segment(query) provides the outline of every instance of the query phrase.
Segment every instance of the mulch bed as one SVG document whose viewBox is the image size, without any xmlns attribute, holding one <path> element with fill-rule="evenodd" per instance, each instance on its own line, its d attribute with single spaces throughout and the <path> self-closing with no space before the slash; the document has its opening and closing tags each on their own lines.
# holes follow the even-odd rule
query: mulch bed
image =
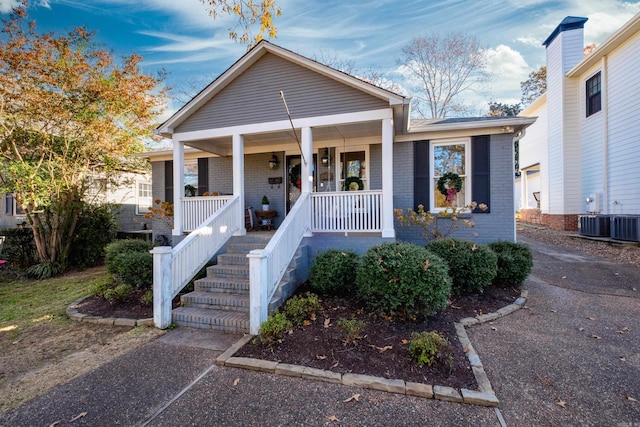
<svg viewBox="0 0 640 427">
<path fill-rule="evenodd" d="M 455 297 L 444 311 L 423 321 L 408 321 L 390 320 L 368 314 L 361 303 L 349 299 L 327 298 L 322 299 L 322 310 L 308 326 L 295 327 L 282 341 L 271 346 L 263 344 L 257 339 L 250 341 L 234 355 L 312 367 L 340 373 L 354 373 L 459 388 L 475 389 L 477 384 L 466 355 L 457 338 L 454 323 L 463 318 L 492 312 L 514 302 L 520 295 L 520 291 L 512 288 L 490 287 L 484 294 L 460 297 Z M 412 332 L 437 331 L 448 339 L 453 356 L 453 369 L 441 363 L 419 368 L 408 353 L 408 345 Z M 344 344 L 344 334 L 336 325 L 339 318 L 363 320 L 366 324 L 354 346 Z"/>
<path fill-rule="evenodd" d="M 125 301 L 115 304 L 99 296 L 93 295 L 86 298 L 77 306 L 78 312 L 93 316 L 98 316 L 108 318 L 119 318 L 144 319 L 153 317 L 153 305 L 145 305 L 140 302 L 140 298 L 147 290 L 141 290 L 132 292 Z"/>
</svg>

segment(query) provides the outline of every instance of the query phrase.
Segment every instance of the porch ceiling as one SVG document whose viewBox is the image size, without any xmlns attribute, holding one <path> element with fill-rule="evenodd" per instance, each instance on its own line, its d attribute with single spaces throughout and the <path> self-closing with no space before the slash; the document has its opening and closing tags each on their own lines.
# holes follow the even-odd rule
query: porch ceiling
<svg viewBox="0 0 640 427">
<path fill-rule="evenodd" d="M 333 126 L 314 127 L 312 131 L 314 148 L 320 148 L 332 145 L 331 141 L 338 142 L 342 145 L 343 141 L 348 144 L 350 140 L 366 138 L 378 138 L 381 143 L 382 128 L 379 121 L 373 121 Z M 286 149 L 290 145 L 297 148 L 296 139 L 292 130 L 285 130 L 276 132 L 251 134 L 244 134 L 245 153 L 256 153 Z M 232 136 L 227 137 L 185 142 L 185 145 L 222 156 L 230 156 L 232 152 Z M 300 130 L 297 128 L 298 138 L 300 138 Z"/>
</svg>

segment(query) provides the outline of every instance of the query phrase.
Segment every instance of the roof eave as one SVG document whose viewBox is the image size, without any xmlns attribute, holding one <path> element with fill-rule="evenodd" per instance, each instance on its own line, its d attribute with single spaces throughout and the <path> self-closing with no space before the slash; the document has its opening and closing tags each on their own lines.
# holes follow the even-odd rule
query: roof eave
<svg viewBox="0 0 640 427">
<path fill-rule="evenodd" d="M 576 77 L 582 74 L 621 45 L 634 34 L 640 31 L 640 13 L 638 13 L 611 36 L 602 44 L 595 49 L 592 53 L 567 73 L 567 77 Z"/>
<path fill-rule="evenodd" d="M 461 130 L 476 129 L 498 128 L 503 127 L 514 127 L 514 128 L 523 126 L 526 127 L 534 123 L 537 117 L 508 117 L 508 118 L 485 121 L 480 120 L 476 121 L 451 123 L 437 124 L 439 123 L 425 125 L 418 128 L 409 129 L 409 134 L 415 134 L 429 132 L 437 132 Z"/>
</svg>

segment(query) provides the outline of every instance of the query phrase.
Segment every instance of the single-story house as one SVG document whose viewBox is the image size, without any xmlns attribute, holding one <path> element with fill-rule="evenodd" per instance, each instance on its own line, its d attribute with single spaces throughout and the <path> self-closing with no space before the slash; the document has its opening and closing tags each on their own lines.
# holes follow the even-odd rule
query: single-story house
<svg viewBox="0 0 640 427">
<path fill-rule="evenodd" d="M 640 13 L 638 13 L 592 52 L 585 57 L 583 30 L 587 18 L 567 17 L 557 26 L 544 43 L 547 57 L 547 92 L 522 112 L 523 116 L 536 115 L 538 119 L 520 140 L 520 162 L 522 174 L 519 182 L 521 218 L 526 221 L 537 221 L 556 229 L 577 230 L 584 234 L 618 238 L 624 240 L 640 241 L 640 170 L 637 166 L 640 161 L 640 121 L 636 115 L 640 89 L 635 73 L 640 66 Z"/>
<path fill-rule="evenodd" d="M 422 204 L 434 214 L 447 207 L 435 186 L 439 177 L 448 172 L 455 172 L 462 178 L 462 187 L 455 197 L 458 207 L 474 202 L 488 204 L 489 210 L 470 213 L 476 228 L 458 231 L 461 237 L 473 238 L 477 232 L 477 241 L 515 240 L 514 191 L 514 141 L 536 118 L 518 117 L 495 117 L 416 120 L 410 118 L 410 100 L 263 40 L 159 127 L 157 133 L 173 141 L 172 151 L 147 153 L 152 164 L 153 198 L 174 203 L 172 238 L 174 247 L 154 248 L 154 318 L 157 326 L 166 328 L 172 320 L 170 301 L 190 279 L 234 235 L 250 236 L 245 227 L 245 215 L 250 214 L 255 226 L 277 229 L 264 248 L 250 251 L 245 272 L 249 289 L 250 332 L 256 332 L 278 292 L 300 247 L 306 247 L 303 264 L 308 266 L 316 252 L 333 247 L 363 252 L 371 246 L 386 241 L 403 240 L 423 244 L 419 229 L 398 226 L 393 208 L 406 209 Z M 182 324 L 194 325 L 203 319 L 202 313 L 193 311 Z M 269 199 L 269 210 L 261 209 L 263 195 Z M 186 197 L 185 188 L 188 176 L 191 183 Z"/>
</svg>

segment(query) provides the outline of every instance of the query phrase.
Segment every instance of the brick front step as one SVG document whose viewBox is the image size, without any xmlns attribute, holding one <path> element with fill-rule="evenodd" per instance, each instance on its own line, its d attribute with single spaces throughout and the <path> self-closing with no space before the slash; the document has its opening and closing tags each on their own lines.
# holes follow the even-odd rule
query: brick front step
<svg viewBox="0 0 640 427">
<path fill-rule="evenodd" d="M 235 311 L 228 311 L 197 308 L 180 307 L 173 310 L 173 321 L 176 325 L 205 329 L 214 329 L 234 333 L 248 333 L 249 329 L 249 314 Z"/>
<path fill-rule="evenodd" d="M 225 253 L 227 254 L 222 254 L 217 257 L 217 265 L 249 265 L 249 260 L 246 253 Z"/>
<path fill-rule="evenodd" d="M 244 279 L 232 278 L 205 277 L 194 282 L 194 290 L 200 292 L 220 292 L 243 293 L 249 293 L 250 286 L 248 278 Z"/>
<path fill-rule="evenodd" d="M 216 265 L 207 267 L 207 277 L 230 278 L 236 278 L 249 279 L 249 265 Z"/>
<path fill-rule="evenodd" d="M 195 308 L 199 308 L 234 311 L 249 312 L 249 297 L 248 293 L 241 294 L 226 292 L 199 292 L 195 291 L 181 296 L 181 303 L 182 307 Z"/>
</svg>

